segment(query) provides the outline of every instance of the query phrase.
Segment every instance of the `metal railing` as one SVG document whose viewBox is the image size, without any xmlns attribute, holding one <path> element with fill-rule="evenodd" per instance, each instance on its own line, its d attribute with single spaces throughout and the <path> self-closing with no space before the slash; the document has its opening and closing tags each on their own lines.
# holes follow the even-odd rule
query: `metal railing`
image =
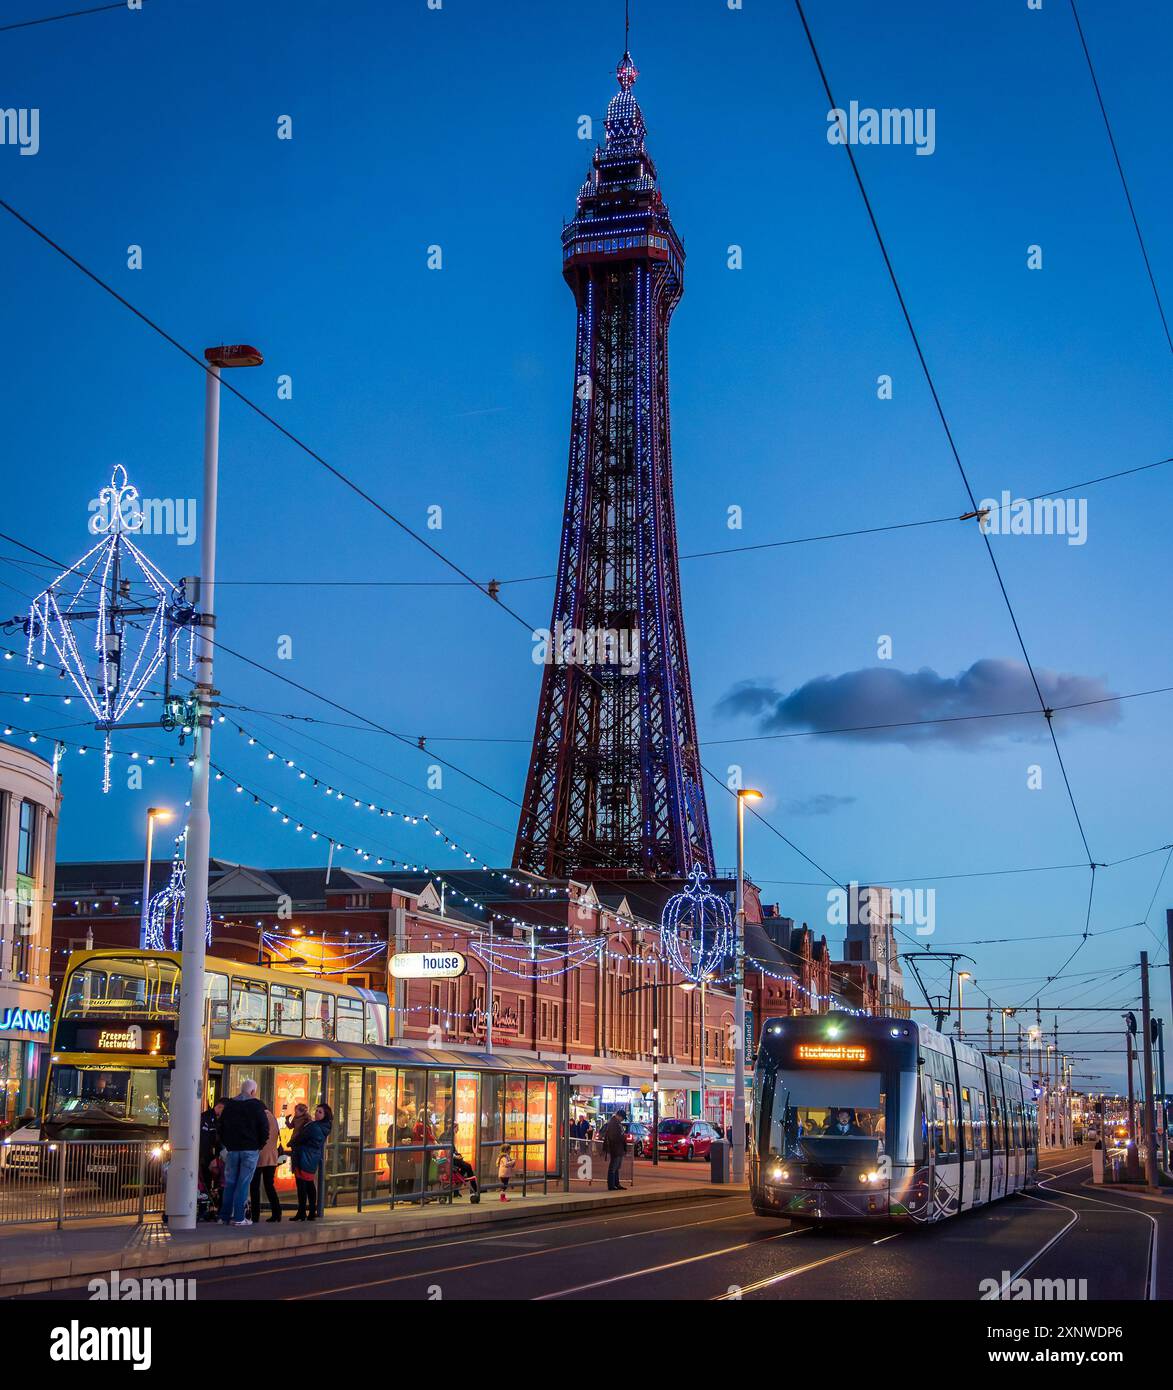
<svg viewBox="0 0 1173 1390">
<path fill-rule="evenodd" d="M 129 1217 L 140 1223 L 164 1210 L 164 1150 L 160 1144 L 146 1140 L 43 1140 L 30 1142 L 10 1142 L 0 1145 L 0 1225 L 53 1222 L 59 1230 L 68 1222 L 108 1217 Z"/>
</svg>

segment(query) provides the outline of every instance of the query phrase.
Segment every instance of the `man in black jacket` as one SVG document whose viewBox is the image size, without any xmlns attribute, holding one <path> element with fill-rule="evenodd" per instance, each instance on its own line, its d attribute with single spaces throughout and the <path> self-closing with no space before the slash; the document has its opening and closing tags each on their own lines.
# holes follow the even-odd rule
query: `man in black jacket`
<svg viewBox="0 0 1173 1390">
<path fill-rule="evenodd" d="M 214 1105 L 203 1112 L 200 1119 L 198 1160 L 199 1178 L 203 1190 L 204 1202 L 201 1208 L 201 1219 L 211 1211 L 213 1194 L 213 1190 L 216 1185 L 211 1165 L 218 1155 L 219 1149 L 219 1120 L 224 1107 L 224 1101 L 217 1101 Z"/>
<path fill-rule="evenodd" d="M 224 1182 L 220 1213 L 221 1223 L 242 1226 L 253 1224 L 244 1214 L 252 1177 L 261 1151 L 268 1141 L 269 1127 L 265 1107 L 256 1097 L 256 1082 L 247 1078 L 242 1083 L 239 1095 L 225 1102 L 220 1117 L 220 1142 L 225 1151 Z"/>
<path fill-rule="evenodd" d="M 622 1190 L 620 1179 L 621 1165 L 626 1154 L 627 1140 L 626 1133 L 621 1112 L 613 1112 L 603 1133 L 602 1146 L 608 1161 L 607 1186 L 609 1190 L 615 1191 Z"/>
</svg>

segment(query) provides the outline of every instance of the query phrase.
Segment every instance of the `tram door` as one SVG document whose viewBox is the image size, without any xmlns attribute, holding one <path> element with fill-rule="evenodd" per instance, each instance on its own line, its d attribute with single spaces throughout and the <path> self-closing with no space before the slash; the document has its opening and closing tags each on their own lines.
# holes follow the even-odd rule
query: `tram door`
<svg viewBox="0 0 1173 1390">
<path fill-rule="evenodd" d="M 962 1189 L 961 1194 L 961 1209 L 967 1209 L 981 1201 L 981 1166 L 980 1151 L 975 1147 L 974 1136 L 972 1090 L 969 1086 L 962 1086 L 960 1092 L 961 1152 Z"/>
</svg>

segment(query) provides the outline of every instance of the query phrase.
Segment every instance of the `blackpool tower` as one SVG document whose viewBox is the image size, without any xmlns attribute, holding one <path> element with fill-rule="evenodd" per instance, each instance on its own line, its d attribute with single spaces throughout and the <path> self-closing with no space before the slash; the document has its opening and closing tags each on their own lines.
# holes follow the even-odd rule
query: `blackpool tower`
<svg viewBox="0 0 1173 1390">
<path fill-rule="evenodd" d="M 682 294 L 684 253 L 658 186 L 640 107 L 632 90 L 638 72 L 626 51 L 617 69 L 619 88 L 607 109 L 604 147 L 596 149 L 591 170 L 578 195 L 575 218 L 563 229 L 563 274 L 576 298 L 577 322 L 569 468 L 556 586 L 529 773 L 514 855 L 514 867 L 557 878 L 583 870 L 682 878 L 697 863 L 712 872 L 712 848 L 703 788 L 682 614 L 671 466 L 667 345 L 669 320 Z"/>
</svg>

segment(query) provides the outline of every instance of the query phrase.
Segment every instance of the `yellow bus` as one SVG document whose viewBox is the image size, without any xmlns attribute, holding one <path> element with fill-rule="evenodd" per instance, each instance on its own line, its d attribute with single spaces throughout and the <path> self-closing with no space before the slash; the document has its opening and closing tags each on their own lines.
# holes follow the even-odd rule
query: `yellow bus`
<svg viewBox="0 0 1173 1390">
<path fill-rule="evenodd" d="M 181 953 L 119 948 L 75 951 L 69 959 L 56 1011 L 42 1110 L 42 1134 L 49 1139 L 165 1138 L 169 1120 L 169 1097 L 179 1013 Z M 387 994 L 316 977 L 209 956 L 205 964 L 205 1096 L 209 1105 L 218 1097 L 223 1080 L 219 1060 L 223 1055 L 238 1059 L 276 1040 L 304 1038 L 331 1042 L 386 1045 L 389 1041 Z"/>
</svg>

